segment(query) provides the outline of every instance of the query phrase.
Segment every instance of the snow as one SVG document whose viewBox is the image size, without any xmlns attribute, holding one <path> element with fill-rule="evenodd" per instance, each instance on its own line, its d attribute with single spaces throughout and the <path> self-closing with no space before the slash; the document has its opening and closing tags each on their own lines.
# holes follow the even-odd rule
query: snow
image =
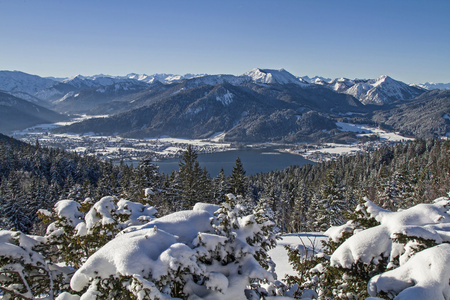
<svg viewBox="0 0 450 300">
<path fill-rule="evenodd" d="M 39 265 L 37 264 L 45 265 L 45 260 L 41 255 L 36 252 L 32 250 L 32 248 L 45 240 L 44 238 L 40 237 L 33 236 L 29 236 L 19 232 L 10 231 L 6 230 L 0 230 L 0 252 L 2 256 L 6 256 L 11 259 L 21 261 L 26 264 Z M 8 270 L 8 265 L 0 265 L 0 274 L 4 270 L 3 267 Z"/>
<path fill-rule="evenodd" d="M 336 122 L 336 126 L 342 131 L 350 132 L 365 133 L 371 133 L 372 131 L 367 128 L 367 125 L 360 125 L 348 123 L 338 122 Z"/>
<path fill-rule="evenodd" d="M 80 291 L 89 284 L 90 279 L 98 277 L 107 278 L 112 275 L 120 274 L 133 276 L 134 274 L 145 275 L 149 274 L 142 274 L 144 270 L 153 269 L 156 260 L 162 252 L 177 242 L 176 236 L 155 228 L 148 228 L 130 232 L 118 236 L 104 246 L 91 256 L 88 260 L 74 275 L 71 280 L 71 288 L 77 291 Z"/>
<path fill-rule="evenodd" d="M 382 291 L 391 295 L 396 295 L 395 299 L 400 300 L 418 300 L 427 299 L 440 300 L 438 299 L 446 300 L 450 299 L 450 287 L 449 283 L 450 275 L 450 244 L 442 244 L 424 250 L 419 252 L 415 255 L 407 262 L 398 268 L 373 277 L 369 282 L 368 287 L 368 291 L 371 296 L 375 296 Z"/>
<path fill-rule="evenodd" d="M 172 234 L 177 237 L 177 240 L 188 244 L 192 242 L 199 232 L 207 232 L 212 230 L 210 219 L 213 216 L 208 211 L 200 210 L 192 210 L 187 211 L 180 211 L 154 220 L 144 225 L 131 227 L 127 228 L 123 233 L 157 227 L 158 229 Z"/>
<path fill-rule="evenodd" d="M 392 212 L 381 208 L 377 206 L 367 198 L 365 206 L 367 212 L 380 223 L 380 225 L 357 232 L 338 247 L 331 257 L 330 264 L 334 266 L 346 268 L 350 268 L 355 263 L 360 261 L 368 264 L 372 262 L 376 263 L 383 257 L 389 258 L 390 265 L 395 266 L 394 259 L 399 256 L 401 266 L 409 261 L 412 254 L 411 250 L 414 244 L 408 243 L 404 245 L 395 240 L 402 234 L 411 237 L 420 237 L 431 240 L 438 245 L 444 242 L 450 242 L 448 231 L 450 227 L 450 217 L 449 213 L 450 203 L 450 199 L 442 197 L 437 199 L 431 204 L 419 204 L 408 209 Z M 338 230 L 329 230 L 325 233 L 335 241 L 342 232 Z"/>
<path fill-rule="evenodd" d="M 244 290 L 250 285 L 250 279 L 255 279 L 273 281 L 273 277 L 256 261 L 254 254 L 260 249 L 257 243 L 251 245 L 247 243 L 261 228 L 262 224 L 256 224 L 253 215 L 238 217 L 241 208 L 237 206 L 226 213 L 226 205 L 220 208 L 223 213 L 216 218 L 210 213 L 220 207 L 209 204 L 197 204 L 193 210 L 177 212 L 151 221 L 144 225 L 129 227 L 93 254 L 73 276 L 70 283 L 72 289 L 76 291 L 86 290 L 80 299 L 91 299 L 97 292 L 97 286 L 110 277 L 127 276 L 131 278 L 127 288 L 137 295 L 144 293 L 143 288 L 151 291 L 151 296 L 163 299 L 168 299 L 166 291 L 157 289 L 155 283 L 160 287 L 168 285 L 175 280 L 186 280 L 183 291 L 193 299 L 245 299 Z M 221 221 L 227 218 L 237 218 L 231 223 L 236 225 L 230 233 L 222 235 L 226 230 L 219 234 L 227 225 Z M 204 278 L 202 283 L 191 280 L 196 276 Z M 233 256 L 232 263 L 228 262 L 231 252 Z M 108 199 L 106 196 L 102 206 L 105 207 Z"/>
<path fill-rule="evenodd" d="M 229 105 L 233 102 L 233 98 L 234 96 L 230 91 L 226 90 L 226 93 L 222 96 L 217 96 L 216 99 L 217 101 L 222 103 L 225 106 Z"/>
<path fill-rule="evenodd" d="M 0 90 L 18 92 L 24 92 L 30 95 L 34 95 L 38 91 L 48 88 L 57 83 L 56 81 L 50 79 L 42 78 L 36 75 L 33 75 L 17 71 L 0 71 Z"/>
<path fill-rule="evenodd" d="M 56 203 L 54 209 L 58 216 L 59 217 L 67 220 L 72 227 L 76 227 L 78 224 L 82 222 L 81 218 L 83 217 L 82 213 L 79 212 L 80 205 L 78 202 L 71 200 L 61 200 Z"/>
<path fill-rule="evenodd" d="M 419 84 L 417 85 L 420 87 L 429 90 L 440 89 L 444 90 L 445 89 L 450 89 L 450 83 L 443 83 L 425 82 L 427 83 Z"/>
<path fill-rule="evenodd" d="M 315 249 L 320 251 L 322 248 L 322 241 L 324 241 L 328 238 L 322 233 L 300 233 L 296 234 L 290 234 L 282 235 L 280 240 L 277 241 L 277 246 L 269 251 L 268 253 L 276 265 L 275 270 L 279 280 L 283 279 L 286 275 L 290 275 L 294 276 L 298 275 L 296 271 L 294 271 L 292 267 L 288 261 L 288 253 L 285 247 L 286 246 L 298 247 L 300 245 Z"/>
<path fill-rule="evenodd" d="M 265 69 L 255 68 L 245 73 L 241 77 L 247 77 L 251 79 L 253 83 L 274 84 L 287 84 L 291 83 L 303 86 L 307 86 L 308 84 L 301 81 L 296 77 L 290 73 L 283 69 L 275 70 L 269 69 Z"/>
<path fill-rule="evenodd" d="M 375 79 L 356 79 L 352 80 L 344 78 L 334 79 L 328 83 L 324 82 L 321 82 L 337 92 L 352 95 L 364 104 L 376 104 L 380 105 L 386 103 L 392 102 L 394 100 L 402 100 L 410 98 L 412 94 L 413 97 L 417 96 L 421 93 L 416 88 L 399 81 L 393 79 L 385 74 Z"/>
<path fill-rule="evenodd" d="M 359 137 L 370 136 L 375 135 L 382 140 L 386 140 L 394 142 L 412 140 L 414 139 L 402 136 L 397 133 L 392 132 L 388 132 L 379 128 L 369 126 L 365 124 L 354 124 L 350 123 L 336 122 L 336 126 L 342 131 L 361 133 L 356 136 Z"/>
<path fill-rule="evenodd" d="M 221 206 L 203 203 L 197 203 L 192 210 L 178 212 L 156 219 L 152 216 L 157 212 L 153 207 L 107 196 L 94 203 L 83 219 L 79 211 L 79 204 L 71 200 L 60 200 L 54 207 L 54 212 L 72 226 L 86 225 L 86 230 L 99 224 L 109 225 L 122 218 L 116 216 L 125 215 L 130 218 L 122 224 L 127 228 L 92 255 L 75 273 L 70 282 L 71 289 L 83 292 L 81 297 L 64 293 L 57 298 L 62 300 L 91 299 L 98 293 L 97 285 L 111 277 L 128 276 L 127 288 L 140 299 L 150 290 L 152 296 L 162 299 L 170 299 L 161 287 L 179 278 L 201 277 L 203 281 L 186 280 L 183 291 L 189 295 L 189 299 L 246 299 L 244 292 L 254 278 L 274 282 L 275 278 L 258 263 L 253 255 L 260 250 L 260 244 L 250 244 L 263 225 L 268 225 L 270 221 L 258 224 L 254 215 L 243 215 L 241 206 L 232 207 L 226 202 Z M 377 220 L 380 225 L 363 230 L 354 230 L 359 226 L 351 221 L 343 225 L 331 228 L 325 233 L 284 234 L 276 247 L 268 252 L 276 264 L 275 271 L 281 279 L 287 275 L 297 275 L 288 262 L 286 246 L 298 249 L 303 257 L 309 257 L 322 251 L 321 242 L 328 237 L 337 242 L 344 232 L 354 232 L 352 236 L 342 243 L 330 257 L 330 266 L 351 269 L 355 263 L 376 264 L 384 258 L 388 259 L 390 270 L 372 277 L 368 284 L 368 291 L 374 300 L 381 291 L 396 299 L 449 299 L 450 257 L 450 198 L 441 197 L 428 204 L 419 204 L 413 207 L 395 212 L 384 209 L 365 198 L 365 204 L 357 206 L 357 210 Z M 33 250 L 36 245 L 46 241 L 46 237 L 37 237 L 11 231 L 0 231 L 0 252 L 3 256 L 27 264 L 46 266 L 47 262 L 41 255 Z M 417 238 L 431 240 L 435 244 L 424 250 L 419 250 L 420 242 Z M 400 234 L 412 238 L 404 245 L 397 240 Z M 317 297 L 313 291 L 305 290 L 301 297 Z M 7 265 L 14 270 L 23 268 L 20 263 Z M 319 264 L 314 269 L 319 273 L 324 271 L 325 265 Z M 236 262 L 228 263 L 230 253 L 236 258 Z M 235 201 L 236 197 L 228 194 L 229 201 Z"/>
</svg>

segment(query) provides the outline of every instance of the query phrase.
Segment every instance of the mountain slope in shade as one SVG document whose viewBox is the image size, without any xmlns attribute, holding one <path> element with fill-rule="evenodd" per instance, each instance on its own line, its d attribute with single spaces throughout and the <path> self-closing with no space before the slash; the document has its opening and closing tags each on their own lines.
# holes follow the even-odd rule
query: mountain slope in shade
<svg viewBox="0 0 450 300">
<path fill-rule="evenodd" d="M 52 108 L 57 111 L 63 113 L 74 113 L 78 114 L 93 113 L 96 109 L 103 114 L 108 113 L 115 113 L 116 111 L 106 106 L 113 102 L 124 101 L 123 106 L 132 109 L 133 107 L 132 103 L 138 93 L 149 89 L 149 85 L 145 83 L 137 81 L 122 81 L 109 85 L 96 87 L 75 92 L 69 92 L 62 98 L 53 102 Z"/>
<path fill-rule="evenodd" d="M 401 102 L 395 103 L 388 109 L 381 111 L 375 113 L 373 120 L 378 123 L 397 131 L 406 136 L 414 136 L 420 138 L 428 138 L 435 137 L 450 136 L 450 91 L 446 90 L 433 90 L 424 93 L 412 100 L 405 102 Z"/>
<path fill-rule="evenodd" d="M 66 117 L 40 106 L 22 99 L 18 98 L 6 93 L 0 92 L 0 132 L 5 133 L 10 133 L 11 131 L 24 129 L 38 124 L 51 123 L 61 121 L 66 119 Z"/>
</svg>

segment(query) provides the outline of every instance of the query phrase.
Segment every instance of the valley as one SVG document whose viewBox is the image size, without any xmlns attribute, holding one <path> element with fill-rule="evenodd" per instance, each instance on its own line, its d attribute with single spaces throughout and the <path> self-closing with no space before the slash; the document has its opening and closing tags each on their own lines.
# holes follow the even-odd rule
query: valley
<svg viewBox="0 0 450 300">
<path fill-rule="evenodd" d="M 142 158 L 149 158 L 159 166 L 161 172 L 168 174 L 173 170 L 177 170 L 180 157 L 189 145 L 199 154 L 200 165 L 207 168 L 208 172 L 213 176 L 217 176 L 222 167 L 229 175 L 237 157 L 241 158 L 249 175 L 274 170 L 281 170 L 292 165 L 297 165 L 301 166 L 305 164 L 333 160 L 343 155 L 355 155 L 382 147 L 411 139 L 398 134 L 369 126 L 337 122 L 336 126 L 345 132 L 352 132 L 361 138 L 365 137 L 366 141 L 361 141 L 347 144 L 327 143 L 258 143 L 248 144 L 227 142 L 223 141 L 223 134 L 219 133 L 205 139 L 187 139 L 167 137 L 143 138 L 144 139 L 101 135 L 90 132 L 81 134 L 69 133 L 53 133 L 54 129 L 90 119 L 106 117 L 101 115 L 91 116 L 79 115 L 69 121 L 38 125 L 19 131 L 14 132 L 13 137 L 31 144 L 38 143 L 43 146 L 64 149 L 68 151 L 91 156 L 106 160 L 110 160 L 117 164 L 122 162 L 136 166 Z"/>
</svg>

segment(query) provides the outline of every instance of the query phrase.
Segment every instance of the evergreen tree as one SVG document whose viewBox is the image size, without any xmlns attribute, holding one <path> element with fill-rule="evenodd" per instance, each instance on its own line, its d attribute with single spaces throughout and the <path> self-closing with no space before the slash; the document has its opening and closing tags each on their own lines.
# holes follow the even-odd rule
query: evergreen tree
<svg viewBox="0 0 450 300">
<path fill-rule="evenodd" d="M 192 208 L 199 198 L 199 193 L 201 195 L 203 170 L 201 169 L 197 160 L 198 155 L 191 145 L 189 145 L 186 152 L 184 152 L 179 163 L 178 179 L 180 183 L 181 187 L 181 208 L 184 209 Z"/>
<path fill-rule="evenodd" d="M 234 194 L 236 195 L 240 195 L 245 196 L 247 191 L 247 180 L 245 176 L 246 172 L 245 171 L 242 163 L 239 157 L 237 157 L 235 165 L 233 168 L 232 173 L 228 180 L 229 184 L 229 192 Z"/>
<path fill-rule="evenodd" d="M 225 201 L 225 196 L 229 189 L 228 183 L 223 168 L 220 171 L 218 176 L 213 179 L 213 183 L 214 202 L 217 203 L 221 203 Z"/>
</svg>

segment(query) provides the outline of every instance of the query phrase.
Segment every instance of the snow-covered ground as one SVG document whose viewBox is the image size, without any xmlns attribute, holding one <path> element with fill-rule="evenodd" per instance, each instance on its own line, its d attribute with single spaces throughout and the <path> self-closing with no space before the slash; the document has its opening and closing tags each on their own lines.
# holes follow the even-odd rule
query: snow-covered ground
<svg viewBox="0 0 450 300">
<path fill-rule="evenodd" d="M 273 249 L 268 252 L 273 261 L 277 264 L 275 269 L 279 280 L 283 280 L 286 275 L 298 275 L 292 268 L 288 260 L 288 253 L 284 246 L 290 246 L 295 247 L 300 245 L 317 249 L 322 249 L 322 241 L 327 240 L 327 237 L 321 233 L 299 233 L 295 234 L 288 234 L 280 236 L 282 239 L 277 241 L 277 246 Z"/>
<path fill-rule="evenodd" d="M 399 133 L 392 132 L 388 132 L 379 128 L 368 126 L 370 125 L 352 124 L 350 123 L 336 122 L 337 127 L 342 131 L 355 132 L 360 134 L 356 135 L 359 137 L 368 136 L 372 136 L 374 135 L 378 137 L 382 140 L 386 140 L 394 142 L 398 142 L 406 140 L 412 140 L 414 139 L 399 135 Z"/>
<path fill-rule="evenodd" d="M 357 137 L 365 137 L 376 136 L 379 140 L 362 143 L 345 144 L 325 143 L 318 145 L 310 145 L 299 150 L 293 150 L 285 149 L 284 151 L 301 155 L 307 159 L 317 162 L 331 160 L 343 155 L 353 155 L 378 148 L 380 146 L 392 143 L 397 143 L 399 142 L 413 140 L 412 138 L 405 137 L 393 132 L 388 132 L 379 128 L 369 126 L 369 125 L 336 122 L 337 127 L 342 131 L 351 132 L 355 132 Z"/>
</svg>

